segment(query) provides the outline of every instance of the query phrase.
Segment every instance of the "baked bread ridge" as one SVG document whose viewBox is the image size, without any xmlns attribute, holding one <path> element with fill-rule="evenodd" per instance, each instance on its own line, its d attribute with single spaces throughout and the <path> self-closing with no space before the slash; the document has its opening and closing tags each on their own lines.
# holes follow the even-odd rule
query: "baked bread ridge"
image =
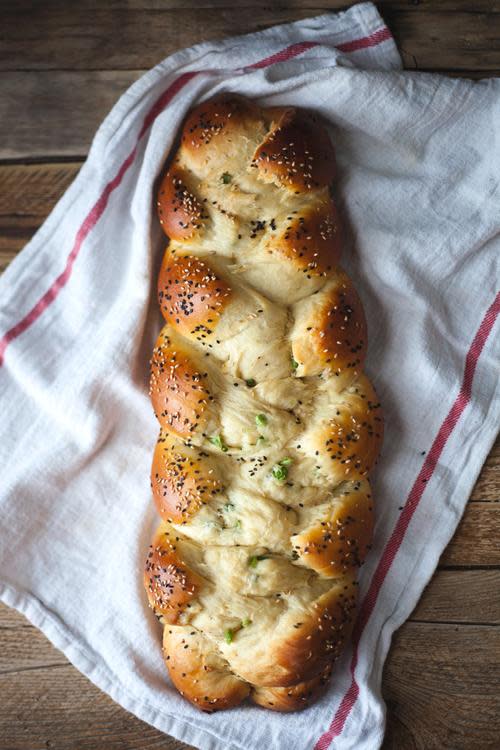
<svg viewBox="0 0 500 750">
<path fill-rule="evenodd" d="M 157 203 L 160 222 L 169 239 L 158 280 L 158 299 L 165 322 L 152 355 L 150 394 L 160 429 L 151 472 L 153 498 L 162 521 L 149 550 L 144 577 L 149 603 L 164 626 L 164 658 L 174 685 L 192 704 L 207 712 L 232 707 L 247 698 L 272 710 L 291 711 L 307 706 L 323 689 L 353 627 L 356 610 L 357 571 L 369 550 L 373 531 L 373 509 L 368 475 L 378 457 L 383 433 L 382 413 L 374 389 L 362 371 L 366 352 L 366 324 L 361 302 L 347 274 L 338 266 L 342 247 L 341 224 L 330 189 L 335 177 L 335 155 L 328 133 L 314 114 L 290 107 L 265 108 L 233 94 L 197 105 L 186 117 L 178 150 L 160 184 Z"/>
</svg>

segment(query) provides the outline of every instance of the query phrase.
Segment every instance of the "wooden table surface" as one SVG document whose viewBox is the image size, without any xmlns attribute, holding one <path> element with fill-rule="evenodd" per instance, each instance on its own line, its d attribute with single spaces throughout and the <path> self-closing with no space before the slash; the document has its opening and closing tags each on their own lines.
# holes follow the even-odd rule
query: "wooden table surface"
<svg viewBox="0 0 500 750">
<path fill-rule="evenodd" d="M 0 0 L 0 272 L 26 243 L 79 170 L 97 126 L 119 96 L 146 69 L 180 47 L 234 33 L 243 33 L 350 5 L 344 0 L 295 0 L 286 4 L 254 0 L 128 0 L 52 0 L 48 1 Z M 498 440 L 482 471 L 456 535 L 444 553 L 436 573 L 408 622 L 396 633 L 384 673 L 383 692 L 389 710 L 384 750 L 486 750 L 500 747 L 500 463 L 500 444 Z M 187 746 L 158 732 L 120 708 L 82 676 L 22 616 L 0 604 L 0 750 L 124 750 L 178 750 Z M 396 38 L 407 68 L 478 78 L 500 74 L 500 2 L 489 0 L 388 0 L 376 3 Z"/>
</svg>

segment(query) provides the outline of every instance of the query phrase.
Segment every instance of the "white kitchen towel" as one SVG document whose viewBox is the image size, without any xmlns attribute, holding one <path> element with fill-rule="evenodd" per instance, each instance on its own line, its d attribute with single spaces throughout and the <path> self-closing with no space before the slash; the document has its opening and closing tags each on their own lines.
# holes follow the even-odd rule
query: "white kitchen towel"
<svg viewBox="0 0 500 750">
<path fill-rule="evenodd" d="M 380 676 L 393 631 L 409 616 L 454 531 L 480 469 L 498 431 L 500 411 L 499 270 L 500 244 L 500 81 L 471 82 L 403 71 L 393 39 L 373 5 L 367 2 L 341 14 L 329 14 L 242 37 L 201 44 L 174 54 L 140 79 L 122 97 L 99 129 L 82 171 L 37 234 L 0 279 L 1 482 L 0 487 L 0 596 L 22 612 L 92 681 L 130 711 L 165 732 L 205 750 L 327 750 L 376 750 L 382 741 L 385 721 Z M 269 105 L 298 105 L 318 111 L 329 123 L 339 162 L 339 191 L 354 238 L 343 259 L 363 299 L 369 324 L 368 371 L 376 386 L 386 414 L 386 436 L 381 459 L 373 475 L 377 518 L 374 548 L 361 574 L 361 614 L 351 646 L 338 663 L 327 695 L 306 711 L 282 716 L 248 705 L 212 716 L 195 711 L 169 684 L 161 658 L 160 628 L 147 606 L 142 586 L 142 567 L 156 519 L 147 478 L 158 428 L 147 395 L 148 359 L 161 323 L 153 291 L 164 243 L 154 216 L 153 186 L 186 112 L 194 103 L 223 91 L 235 91 Z"/>
</svg>

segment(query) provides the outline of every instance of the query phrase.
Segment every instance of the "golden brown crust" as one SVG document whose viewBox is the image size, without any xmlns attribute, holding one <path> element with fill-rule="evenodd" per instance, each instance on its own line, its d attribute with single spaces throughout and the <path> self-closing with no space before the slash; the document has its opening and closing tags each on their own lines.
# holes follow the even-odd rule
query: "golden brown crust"
<svg viewBox="0 0 500 750">
<path fill-rule="evenodd" d="M 154 500 L 159 514 L 164 521 L 182 524 L 187 522 L 204 504 L 208 503 L 223 490 L 223 485 L 209 460 L 208 455 L 202 451 L 189 447 L 162 430 L 155 449 L 151 473 L 151 482 Z"/>
<path fill-rule="evenodd" d="M 327 665 L 318 676 L 306 681 L 287 687 L 258 687 L 254 688 L 251 694 L 251 698 L 255 703 L 271 710 L 286 712 L 290 712 L 305 709 L 321 695 L 325 690 L 331 676 L 333 663 Z"/>
<path fill-rule="evenodd" d="M 166 626 L 164 630 L 163 643 L 164 658 L 172 681 L 181 694 L 195 706 L 206 712 L 226 709 L 236 706 L 249 695 L 251 686 L 233 674 L 227 663 L 221 658 L 213 644 L 197 630 L 190 626 L 180 628 Z"/>
<path fill-rule="evenodd" d="M 304 564 L 326 577 L 336 577 L 344 575 L 351 569 L 362 565 L 370 548 L 373 534 L 373 507 L 369 484 L 366 480 L 353 483 L 350 487 L 337 497 L 335 502 L 316 523 L 291 539 L 295 551 Z"/>
<path fill-rule="evenodd" d="M 187 347 L 169 334 L 168 329 L 164 327 L 159 336 L 151 359 L 150 396 L 155 414 L 162 427 L 182 437 L 187 437 L 201 430 L 206 420 L 208 412 L 214 399 L 210 392 L 207 371 L 197 365 Z"/>
<path fill-rule="evenodd" d="M 149 549 L 145 566 L 144 577 L 144 582 L 148 597 L 149 603 L 156 615 L 161 616 L 165 622 L 175 624 L 178 620 L 180 615 L 193 600 L 194 595 L 202 587 L 202 579 L 193 571 L 188 568 L 178 553 L 174 538 L 162 531 L 156 535 Z"/>
<path fill-rule="evenodd" d="M 164 257 L 159 276 L 158 287 L 158 299 L 163 316 L 167 322 L 182 335 L 202 341 L 213 334 L 221 314 L 231 295 L 231 290 L 228 284 L 212 269 L 208 263 L 194 256 L 178 256 L 167 250 Z"/>
<path fill-rule="evenodd" d="M 186 119 L 181 138 L 182 147 L 195 161 L 203 161 L 207 152 L 211 152 L 219 146 L 224 149 L 230 140 L 241 137 L 241 130 L 251 130 L 257 123 L 259 115 L 258 109 L 249 101 L 234 95 L 223 95 L 193 108 Z"/>
<path fill-rule="evenodd" d="M 287 218 L 287 223 L 284 231 L 271 238 L 267 247 L 271 252 L 280 256 L 284 259 L 293 261 L 306 277 L 325 276 L 330 272 L 339 261 L 341 253 L 341 232 L 339 216 L 334 202 L 330 200 L 316 205 L 307 205 L 301 210 L 294 210 Z"/>
<path fill-rule="evenodd" d="M 185 173 L 175 163 L 162 179 L 158 194 L 157 206 L 159 220 L 165 233 L 173 240 L 182 241 L 194 238 L 199 232 L 208 217 L 202 205 L 187 186 Z"/>
<path fill-rule="evenodd" d="M 354 287 L 346 274 L 339 270 L 331 283 L 309 303 L 292 336 L 292 349 L 294 358 L 300 365 L 299 375 L 307 376 L 316 375 L 326 371 L 339 380 L 339 386 L 344 387 L 360 373 L 365 361 L 367 346 L 367 326 L 362 304 Z"/>
<path fill-rule="evenodd" d="M 288 678 L 280 680 L 279 686 L 287 686 L 314 678 L 328 664 L 337 659 L 351 633 L 355 618 L 357 590 L 353 578 L 346 576 L 340 590 L 335 586 L 311 605 L 313 610 L 308 618 L 302 618 L 295 623 L 293 629 L 277 649 L 275 656 L 276 664 L 286 667 Z M 276 683 L 270 680 L 264 684 L 271 686 Z"/>
<path fill-rule="evenodd" d="M 266 182 L 273 182 L 295 193 L 305 192 L 327 186 L 334 180 L 336 170 L 334 153 L 328 133 L 315 116 L 298 109 L 288 108 L 282 110 L 280 117 L 275 121 L 267 137 L 254 153 L 253 164 L 262 180 Z"/>
<path fill-rule="evenodd" d="M 331 588 L 310 603 L 308 607 L 291 608 L 284 620 L 277 622 L 274 631 L 262 635 L 267 639 L 266 645 L 247 658 L 243 654 L 238 652 L 231 656 L 230 661 L 240 676 L 259 687 L 288 687 L 312 679 L 338 658 L 350 636 L 354 622 L 356 609 L 356 584 L 352 575 L 346 575 L 341 582 L 333 582 Z"/>
<path fill-rule="evenodd" d="M 355 383 L 333 399 L 329 407 L 329 416 L 322 417 L 318 423 L 312 425 L 308 432 L 307 439 L 301 439 L 301 450 L 314 457 L 319 470 L 331 481 L 339 483 L 343 481 L 364 478 L 374 466 L 378 457 L 383 437 L 383 420 L 381 406 L 374 389 L 369 380 L 364 376 L 360 376 Z"/>
</svg>

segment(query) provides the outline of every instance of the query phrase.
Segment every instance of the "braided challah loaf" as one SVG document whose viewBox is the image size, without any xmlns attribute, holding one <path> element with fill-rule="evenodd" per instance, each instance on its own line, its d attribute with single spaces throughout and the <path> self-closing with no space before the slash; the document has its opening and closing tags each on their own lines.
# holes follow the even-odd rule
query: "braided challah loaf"
<svg viewBox="0 0 500 750">
<path fill-rule="evenodd" d="M 180 146 L 160 186 L 158 200 L 159 221 L 170 240 L 159 275 L 158 296 L 165 322 L 151 360 L 151 400 L 161 428 L 152 465 L 152 490 L 161 522 L 148 555 L 144 580 L 150 604 L 164 626 L 163 655 L 176 688 L 191 702 L 205 711 L 232 707 L 247 697 L 270 709 L 289 711 L 304 707 L 319 693 L 351 632 L 356 609 L 356 574 L 370 546 L 373 524 L 372 503 L 367 475 L 377 459 L 382 437 L 382 416 L 375 392 L 362 371 L 366 349 L 366 324 L 360 300 L 348 276 L 337 266 L 342 245 L 339 221 L 329 188 L 335 175 L 335 158 L 328 134 L 314 115 L 292 108 L 263 109 L 246 100 L 232 96 L 204 103 L 191 111 L 184 125 Z"/>
</svg>

